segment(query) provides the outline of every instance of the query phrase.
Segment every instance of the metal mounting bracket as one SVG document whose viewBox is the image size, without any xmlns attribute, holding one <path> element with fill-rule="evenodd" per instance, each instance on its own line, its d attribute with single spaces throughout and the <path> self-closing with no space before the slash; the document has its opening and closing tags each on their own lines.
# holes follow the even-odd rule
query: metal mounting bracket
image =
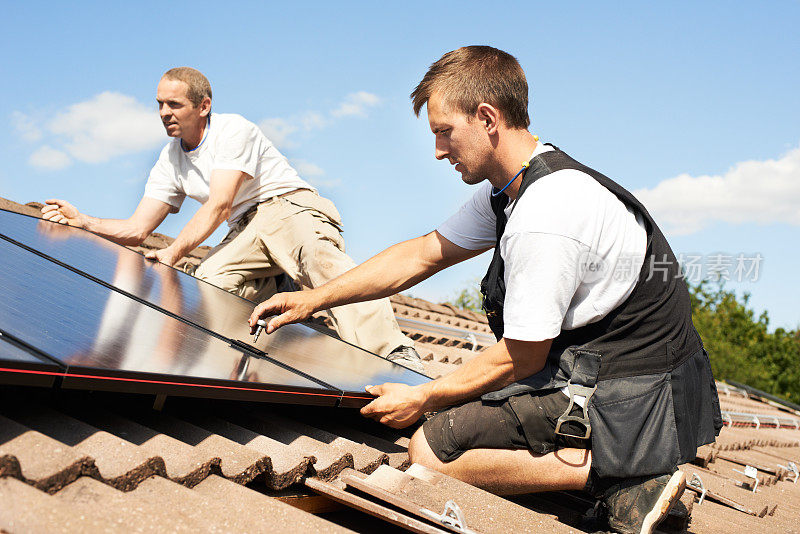
<svg viewBox="0 0 800 534">
<path fill-rule="evenodd" d="M 694 473 L 692 477 L 687 484 L 691 487 L 695 489 L 700 492 L 700 497 L 698 501 L 698 505 L 702 503 L 706 495 L 707 491 L 700 477 L 697 473 Z"/>
<path fill-rule="evenodd" d="M 800 473 L 797 466 L 794 462 L 788 462 L 788 466 L 780 465 L 782 464 L 777 464 L 779 467 L 788 471 L 792 474 L 792 482 L 796 484 L 800 477 Z"/>
<path fill-rule="evenodd" d="M 466 340 L 470 342 L 472 346 L 471 351 L 473 353 L 477 351 L 477 345 L 478 345 L 476 337 L 474 333 L 470 332 L 465 336 Z"/>
<path fill-rule="evenodd" d="M 746 465 L 744 472 L 737 469 L 732 470 L 745 476 L 753 481 L 753 485 L 752 492 L 755 493 L 759 483 L 758 476 L 758 472 L 756 468 L 752 466 Z"/>
<path fill-rule="evenodd" d="M 760 427 L 760 422 L 759 418 L 755 415 L 753 415 L 752 418 L 756 426 L 757 431 Z"/>
<path fill-rule="evenodd" d="M 723 413 L 723 421 L 727 419 L 728 424 L 729 428 L 733 426 L 733 422 L 731 417 L 729 414 L 725 413 Z"/>
<path fill-rule="evenodd" d="M 457 532 L 464 534 L 477 534 L 476 532 L 468 528 L 463 513 L 460 508 L 452 499 L 446 502 L 443 513 L 439 514 L 424 508 L 420 510 L 421 514 Z"/>
</svg>

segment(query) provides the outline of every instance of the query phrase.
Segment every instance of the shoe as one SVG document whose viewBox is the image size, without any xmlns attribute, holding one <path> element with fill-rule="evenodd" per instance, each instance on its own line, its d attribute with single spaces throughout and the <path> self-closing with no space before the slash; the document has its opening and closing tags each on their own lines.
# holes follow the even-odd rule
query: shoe
<svg viewBox="0 0 800 534">
<path fill-rule="evenodd" d="M 425 374 L 421 358 L 415 349 L 410 346 L 399 346 L 393 350 L 390 354 L 386 356 L 386 359 L 392 362 L 403 366 L 414 371 Z"/>
<path fill-rule="evenodd" d="M 614 531 L 624 534 L 651 534 L 659 523 L 666 517 L 673 506 L 679 499 L 685 490 L 686 482 L 685 474 L 678 470 L 671 474 L 667 474 L 626 479 L 614 484 L 604 491 L 601 500 L 607 508 L 609 525 Z"/>
</svg>

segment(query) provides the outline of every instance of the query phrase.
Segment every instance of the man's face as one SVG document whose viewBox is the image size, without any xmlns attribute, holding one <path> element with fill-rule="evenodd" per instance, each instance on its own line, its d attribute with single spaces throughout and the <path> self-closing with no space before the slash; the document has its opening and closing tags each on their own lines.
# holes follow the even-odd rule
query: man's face
<svg viewBox="0 0 800 534">
<path fill-rule="evenodd" d="M 195 107 L 187 97 L 188 85 L 181 81 L 162 78 L 157 87 L 157 100 L 159 107 L 159 114 L 168 136 L 173 137 L 184 137 L 192 135 L 203 128 L 208 112 L 203 105 Z"/>
<path fill-rule="evenodd" d="M 492 146 L 483 123 L 475 117 L 470 117 L 445 103 L 440 95 L 436 92 L 431 95 L 427 103 L 427 110 L 430 127 L 435 136 L 435 157 L 440 160 L 447 159 L 462 176 L 462 180 L 469 185 L 477 184 L 488 178 L 487 166 L 490 160 Z"/>
</svg>

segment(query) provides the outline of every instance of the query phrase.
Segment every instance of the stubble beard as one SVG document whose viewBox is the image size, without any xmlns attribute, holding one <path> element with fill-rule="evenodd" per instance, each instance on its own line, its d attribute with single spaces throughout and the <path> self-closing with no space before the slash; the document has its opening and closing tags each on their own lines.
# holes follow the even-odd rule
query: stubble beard
<svg viewBox="0 0 800 534">
<path fill-rule="evenodd" d="M 475 185 L 479 184 L 485 180 L 489 174 L 484 168 L 480 168 L 471 173 L 470 169 L 463 172 L 461 177 L 463 182 L 468 185 Z"/>
<path fill-rule="evenodd" d="M 476 185 L 480 183 L 485 180 L 485 178 L 476 176 L 469 173 L 463 173 L 462 176 L 462 180 L 465 184 L 470 185 Z"/>
</svg>

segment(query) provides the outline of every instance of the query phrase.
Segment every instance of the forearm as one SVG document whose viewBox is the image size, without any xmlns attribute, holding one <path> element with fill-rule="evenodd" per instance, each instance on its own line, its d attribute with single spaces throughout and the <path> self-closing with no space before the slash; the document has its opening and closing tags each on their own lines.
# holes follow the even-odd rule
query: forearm
<svg viewBox="0 0 800 534">
<path fill-rule="evenodd" d="M 431 276 L 447 265 L 427 258 L 431 255 L 426 252 L 426 248 L 431 246 L 429 236 L 426 235 L 394 245 L 335 279 L 314 290 L 318 310 L 326 309 L 350 303 L 372 300 L 393 295 L 410 287 Z"/>
<path fill-rule="evenodd" d="M 74 206 L 67 201 L 60 199 L 47 199 L 41 210 L 43 219 L 53 222 L 79 227 L 90 231 L 123 245 L 139 245 L 164 219 L 171 209 L 171 205 L 155 199 L 143 197 L 132 216 L 126 219 L 106 219 L 93 217 L 82 213 Z"/>
<path fill-rule="evenodd" d="M 425 411 L 434 411 L 478 397 L 487 392 L 498 390 L 513 382 L 513 364 L 510 359 L 502 357 L 501 351 L 495 349 L 502 341 L 460 366 L 457 370 L 450 374 L 421 386 L 425 395 Z"/>
<path fill-rule="evenodd" d="M 537 373 L 544 367 L 550 342 L 529 343 L 525 349 L 509 346 L 519 342 L 503 339 L 450 374 L 421 386 L 425 399 L 425 411 L 434 411 L 466 401 L 477 398 L 486 393 L 499 390 L 508 385 Z M 518 356 L 511 356 L 510 352 L 516 352 Z"/>
<path fill-rule="evenodd" d="M 308 291 L 279 294 L 256 306 L 249 320 L 252 329 L 258 321 L 272 315 L 267 326 L 267 334 L 284 325 L 304 320 L 315 312 L 347 304 L 386 297 L 408 288 L 449 266 L 480 254 L 484 250 L 473 250 L 461 248 L 450 242 L 435 231 L 426 235 L 397 244 L 323 285 Z"/>
<path fill-rule="evenodd" d="M 170 247 L 174 252 L 175 258 L 180 258 L 184 256 L 199 245 L 215 231 L 219 226 L 223 222 L 227 219 L 230 213 L 230 208 L 223 205 L 213 205 L 206 203 L 200 207 L 196 213 L 184 227 Z"/>
<path fill-rule="evenodd" d="M 110 219 L 98 218 L 82 214 L 80 216 L 81 227 L 94 233 L 109 239 L 119 244 L 129 246 L 136 246 L 142 243 L 149 233 L 142 229 L 140 225 L 135 224 L 129 219 Z"/>
<path fill-rule="evenodd" d="M 423 413 L 438 410 L 478 398 L 486 393 L 499 390 L 512 383 L 541 371 L 545 364 L 552 340 L 530 342 L 503 339 L 450 374 L 433 381 L 417 386 L 393 383 L 367 387 L 367 391 L 378 397 L 361 410 L 361 414 L 396 428 L 403 428 L 418 420 Z"/>
</svg>

